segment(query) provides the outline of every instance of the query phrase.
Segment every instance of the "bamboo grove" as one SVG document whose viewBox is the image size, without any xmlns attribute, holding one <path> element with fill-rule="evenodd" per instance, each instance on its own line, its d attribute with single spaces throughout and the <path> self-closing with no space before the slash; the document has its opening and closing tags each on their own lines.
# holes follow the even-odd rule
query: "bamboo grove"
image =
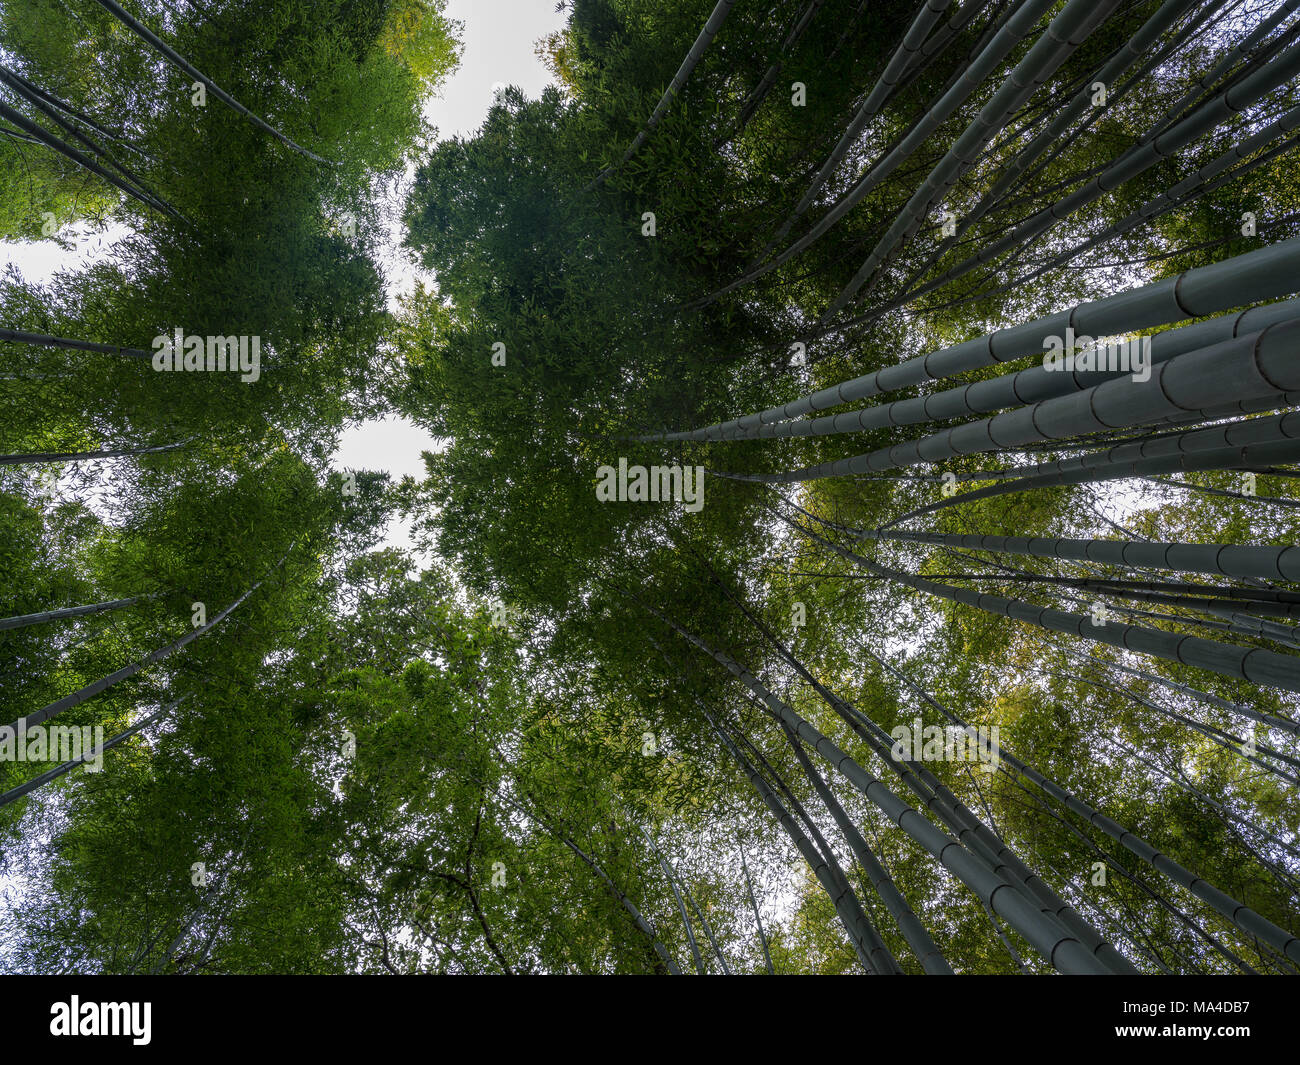
<svg viewBox="0 0 1300 1065">
<path fill-rule="evenodd" d="M 460 61 L 462 28 L 437 0 L 6 1 L 0 24 L 0 237 L 74 250 L 76 234 L 112 234 L 110 250 L 40 282 L 0 275 L 0 709 L 15 744 L 0 747 L 0 967 L 6 971 L 135 973 L 1294 974 L 1300 970 L 1300 576 L 1292 486 L 1300 466 L 1299 1 L 1253 0 L 571 0 L 563 29 L 536 43 L 554 84 L 536 98 L 504 88 L 474 136 L 439 136 L 422 113 Z M 344 427 L 397 414 L 434 436 L 420 478 L 331 466 Z M 431 280 L 392 298 L 390 231 Z M 412 529 L 412 550 L 382 546 L 393 519 Z"/>
</svg>

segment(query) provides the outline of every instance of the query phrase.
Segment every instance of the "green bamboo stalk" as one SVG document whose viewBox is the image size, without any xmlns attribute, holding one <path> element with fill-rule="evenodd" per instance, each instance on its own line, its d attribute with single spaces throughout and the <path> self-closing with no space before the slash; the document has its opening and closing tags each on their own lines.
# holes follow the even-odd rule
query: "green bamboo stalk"
<svg viewBox="0 0 1300 1065">
<path fill-rule="evenodd" d="M 824 857 L 827 874 L 836 887 L 834 898 L 847 917 L 846 927 L 854 931 L 863 950 L 869 971 L 883 975 L 901 975 L 902 972 L 848 880 L 831 845 L 788 784 L 753 740 L 738 732 L 739 738 L 785 797 L 786 802 L 804 826 L 815 847 Z"/>
<path fill-rule="evenodd" d="M 1260 330 L 1175 356 L 1154 367 L 1145 381 L 1121 377 L 1067 395 L 1059 396 L 867 453 L 788 472 L 753 475 L 752 479 L 770 483 L 788 483 L 859 473 L 876 472 L 1044 441 L 1149 424 L 1180 414 L 1199 415 L 1220 403 L 1225 392 L 1247 399 L 1277 398 L 1300 388 L 1300 374 L 1289 355 L 1300 338 L 1300 318 L 1272 324 Z"/>
<path fill-rule="evenodd" d="M 110 601 L 51 610 L 23 615 L 0 618 L 0 631 L 13 629 L 60 620 L 88 615 L 132 605 L 152 596 L 136 596 Z"/>
<path fill-rule="evenodd" d="M 48 346 L 150 360 L 153 354 L 145 350 L 14 330 L 0 328 L 0 342 L 13 342 L 41 346 Z"/>
<path fill-rule="evenodd" d="M 728 15 L 735 0 L 718 0 L 708 19 L 652 113 L 619 162 L 604 169 L 584 191 L 589 191 L 602 185 L 616 170 L 627 162 L 645 142 L 663 117 L 699 62 Z"/>
<path fill-rule="evenodd" d="M 1034 161 L 1055 144 L 1059 144 L 1065 131 L 1092 106 L 1093 86 L 1097 81 L 1109 86 L 1189 9 L 1195 6 L 1198 0 L 1167 0 L 1144 25 L 1100 68 L 1084 84 L 1065 107 L 1060 110 L 1052 122 L 1006 164 L 997 180 L 971 211 L 965 213 L 953 235 L 943 239 L 914 277 L 923 275 L 993 207 L 1001 201 Z M 1123 95 L 1117 91 L 1107 98 L 1112 107 Z M 1094 109 L 1089 116 L 1089 123 L 1102 111 Z M 912 280 L 904 287 L 911 290 Z"/>
<path fill-rule="evenodd" d="M 712 430 L 646 434 L 635 438 L 640 441 L 727 440 L 823 436 L 947 420 L 997 411 L 1079 392 L 1106 382 L 1129 378 L 1129 372 L 1121 370 L 1049 370 L 1041 364 L 1007 374 L 911 398 L 882 403 L 858 410 L 818 418 L 771 422 L 723 432 Z M 1160 332 L 1141 341 L 1148 346 L 1152 368 L 1177 356 L 1201 349 L 1282 323 L 1300 318 L 1300 299 L 1290 299 Z"/>
<path fill-rule="evenodd" d="M 742 132 L 775 83 L 785 63 L 784 56 L 794 47 L 808 27 L 816 13 L 823 5 L 826 0 L 810 0 L 808 5 L 781 45 L 779 51 L 783 57 L 772 61 L 759 83 L 743 101 L 735 123 L 727 133 L 714 139 L 715 151 L 723 148 Z"/>
<path fill-rule="evenodd" d="M 903 75 L 911 59 L 919 53 L 931 29 L 949 6 L 951 0 L 924 0 L 898 47 L 891 56 L 867 97 L 788 218 L 784 221 L 757 259 L 762 260 L 770 249 L 783 241 L 799 218 L 814 203 L 817 194 L 838 167 L 869 121 L 877 115 Z"/>
<path fill-rule="evenodd" d="M 1064 310 L 947 347 L 809 394 L 783 405 L 694 431 L 692 439 L 720 438 L 733 431 L 790 419 L 883 393 L 1030 356 L 1042 357 L 1044 337 L 1063 336 L 1068 327 L 1077 335 L 1113 336 L 1196 317 L 1220 313 L 1245 304 L 1291 295 L 1300 290 L 1300 240 L 1299 236 L 1102 299 L 1072 306 Z"/>
<path fill-rule="evenodd" d="M 0 454 L 0 466 L 31 465 L 110 458 L 129 457 L 168 452 L 183 448 L 189 440 L 151 447 L 84 451 L 80 452 Z"/>
<path fill-rule="evenodd" d="M 744 602 L 723 586 L 725 591 L 768 642 L 828 704 L 916 794 L 930 811 L 939 817 L 964 845 L 988 862 L 991 868 L 1028 897 L 1037 897 L 1043 905 L 1043 912 L 1062 924 L 1112 972 L 1133 974 L 1134 968 L 1034 872 L 1027 866 L 994 834 L 921 762 L 893 758 L 891 737 L 867 715 L 820 683 L 812 673 Z"/>
<path fill-rule="evenodd" d="M 1258 648 L 1247 648 L 1161 630 L 1119 623 L 1094 624 L 1090 616 L 1073 614 L 1012 599 L 978 593 L 965 588 L 953 587 L 895 570 L 855 554 L 781 515 L 795 530 L 877 576 L 888 578 L 917 590 L 998 615 L 1015 618 L 1038 627 L 1141 652 L 1232 677 L 1300 693 L 1300 656 L 1283 655 Z"/>
<path fill-rule="evenodd" d="M 1262 98 L 1300 73 L 1300 45 L 1287 50 L 1281 57 L 1207 101 L 1189 116 L 1145 143 L 1135 146 L 1115 159 L 1105 170 L 1081 188 L 1034 214 L 960 264 L 951 268 L 932 283 L 930 290 L 952 281 L 997 258 L 1010 249 L 1040 236 L 1060 220 L 1149 169 Z M 857 320 L 848 320 L 842 327 L 858 324 Z"/>
<path fill-rule="evenodd" d="M 920 225 L 927 213 L 972 167 L 977 157 L 1020 107 L 1049 79 L 1119 4 L 1119 0 L 1069 0 L 1042 35 L 920 185 L 852 279 L 841 290 L 820 317 L 820 324 L 826 324 L 855 298 L 861 288 Z"/>
<path fill-rule="evenodd" d="M 40 126 L 12 107 L 0 102 L 0 117 L 12 123 L 28 135 L 90 172 L 95 174 L 122 192 L 153 210 L 176 217 L 180 217 L 175 208 L 163 201 L 157 200 L 106 169 L 98 163 Z"/>
<path fill-rule="evenodd" d="M 895 920 L 925 973 L 932 975 L 953 975 L 952 969 L 888 874 L 873 853 L 860 832 L 849 817 L 807 755 L 796 734 L 782 721 L 782 727 L 805 774 L 839 827 L 883 903 Z"/>
<path fill-rule="evenodd" d="M 766 936 L 764 932 L 760 913 L 756 901 L 753 889 L 752 880 L 747 865 L 743 844 L 738 842 L 742 863 L 742 869 L 745 880 L 748 897 L 754 917 L 766 967 L 769 975 L 775 975 L 774 969 Z"/>
<path fill-rule="evenodd" d="M 12 723 L 8 726 L 16 731 L 20 728 L 27 729 L 44 722 L 98 694 L 179 650 L 211 630 L 236 609 L 260 587 L 263 582 L 259 580 L 205 624 L 153 652 L 140 661 L 118 670 L 83 687 Z"/>
<path fill-rule="evenodd" d="M 338 165 L 304 148 L 242 105 L 191 64 L 142 23 L 132 16 L 113 0 L 94 0 L 134 34 L 153 48 L 184 73 L 205 85 L 207 89 L 222 102 L 291 149 L 315 161 L 329 165 Z"/>
<path fill-rule="evenodd" d="M 713 648 L 645 603 L 641 604 L 685 639 L 729 670 L 758 697 L 777 719 L 786 721 L 802 739 L 835 765 L 863 794 L 883 811 L 895 824 L 929 852 L 1009 923 L 1053 966 L 1064 972 L 1107 974 L 1109 970 L 1071 934 L 960 843 L 942 832 L 772 693 L 754 675 L 729 656 Z"/>
<path fill-rule="evenodd" d="M 1300 961 L 1300 940 L 1222 892 L 1155 849 L 1123 826 L 1106 817 L 1051 780 L 1018 759 L 1003 746 L 1000 750 L 1002 760 L 1093 826 L 1099 829 L 1174 882 L 1205 902 L 1248 936 L 1257 937 L 1294 961 Z M 959 716 L 946 709 L 915 687 L 905 675 L 895 671 L 919 694 L 956 724 L 965 725 Z"/>
<path fill-rule="evenodd" d="M 866 972 L 875 973 L 869 955 L 858 930 L 842 906 L 843 890 L 830 875 L 827 860 L 800 829 L 789 812 L 749 759 L 706 710 L 706 716 L 726 749 L 732 756 L 803 857 L 832 901 L 857 955 Z"/>
<path fill-rule="evenodd" d="M 100 757 L 103 752 L 116 746 L 135 735 L 178 705 L 186 697 L 182 696 L 143 719 L 135 725 L 112 737 L 90 752 L 86 753 L 79 759 L 69 760 L 21 785 L 0 794 L 0 807 L 5 806 L 84 764 Z"/>
<path fill-rule="evenodd" d="M 1054 0 L 1019 0 L 1019 6 L 975 60 L 962 71 L 957 81 L 912 127 L 895 148 L 885 157 L 874 162 L 851 189 L 838 200 L 806 234 L 779 254 L 690 305 L 688 309 L 697 309 L 764 275 L 805 250 L 862 200 L 868 192 L 891 174 L 926 142 L 934 131 L 960 107 L 992 72 L 1030 32 L 1045 12 L 1053 6 Z"/>
</svg>

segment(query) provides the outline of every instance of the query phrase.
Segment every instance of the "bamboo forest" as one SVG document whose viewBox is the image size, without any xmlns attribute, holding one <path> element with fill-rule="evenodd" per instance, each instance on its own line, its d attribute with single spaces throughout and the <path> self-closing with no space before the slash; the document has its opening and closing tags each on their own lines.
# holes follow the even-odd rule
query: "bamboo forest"
<svg viewBox="0 0 1300 1065">
<path fill-rule="evenodd" d="M 522 0 L 0 0 L 0 926 L 0 973 L 11 975 L 1296 975 L 1300 964 L 1300 0 Z M 367 431 L 379 443 L 355 462 L 346 442 Z"/>
</svg>

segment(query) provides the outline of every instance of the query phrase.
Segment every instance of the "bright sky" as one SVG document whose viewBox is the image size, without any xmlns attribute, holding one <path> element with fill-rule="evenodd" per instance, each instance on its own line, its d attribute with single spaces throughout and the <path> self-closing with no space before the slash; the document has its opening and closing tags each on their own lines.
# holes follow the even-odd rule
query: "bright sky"
<svg viewBox="0 0 1300 1065">
<path fill-rule="evenodd" d="M 567 15 L 555 10 L 555 0 L 450 0 L 446 15 L 463 23 L 464 48 L 460 67 L 425 108 L 425 116 L 438 128 L 441 138 L 472 135 L 483 122 L 496 90 L 507 85 L 518 85 L 530 97 L 537 97 L 552 79 L 533 51 L 535 42 L 563 26 Z M 433 437 L 405 419 L 392 416 L 346 428 L 332 464 L 337 468 L 388 470 L 395 480 L 408 473 L 418 476 L 423 472 L 420 452 L 436 447 Z M 107 232 L 88 237 L 81 231 L 68 232 L 79 244 L 74 252 L 66 252 L 52 242 L 0 242 L 0 271 L 13 263 L 28 281 L 46 281 L 60 268 L 73 268 L 99 259 L 123 230 L 112 226 Z M 390 233 L 391 251 L 382 264 L 390 277 L 390 296 L 410 291 L 421 272 L 397 250 L 401 232 Z M 410 547 L 409 529 L 397 521 L 389 529 L 387 542 L 395 546 Z"/>
<path fill-rule="evenodd" d="M 465 50 L 460 68 L 425 112 L 444 137 L 473 133 L 481 123 L 491 103 L 495 89 L 509 85 L 520 86 L 529 97 L 539 96 L 552 79 L 534 54 L 534 42 L 565 25 L 566 15 L 555 11 L 555 0 L 450 0 L 446 15 L 464 23 Z"/>
</svg>

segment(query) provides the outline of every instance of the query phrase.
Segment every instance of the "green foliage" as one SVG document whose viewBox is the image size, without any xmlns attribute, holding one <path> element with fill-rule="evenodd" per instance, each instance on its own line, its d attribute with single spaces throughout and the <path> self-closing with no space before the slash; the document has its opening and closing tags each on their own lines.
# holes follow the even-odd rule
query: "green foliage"
<svg viewBox="0 0 1300 1065">
<path fill-rule="evenodd" d="M 1286 971 L 1287 963 L 1197 897 L 1172 886 L 1091 818 L 1010 764 L 1013 756 L 1281 928 L 1295 928 L 1299 812 L 1291 695 L 1088 638 L 1098 603 L 1124 623 L 1286 652 L 1300 643 L 1256 614 L 1142 600 L 1096 564 L 875 537 L 880 530 L 1285 546 L 1296 538 L 1288 468 L 1259 471 L 1255 499 L 1224 469 L 1114 492 L 1091 484 L 1005 494 L 906 517 L 945 498 L 942 473 L 976 489 L 1008 469 L 1111 446 L 1107 435 L 778 487 L 750 481 L 948 431 L 955 420 L 795 438 L 664 442 L 653 435 L 717 422 L 1293 234 L 1294 171 L 1290 149 L 1175 208 L 1091 243 L 1296 101 L 1290 84 L 992 264 L 970 258 L 1089 180 L 1151 128 L 1223 87 L 1196 85 L 1240 36 L 1224 15 L 1150 71 L 1138 56 L 1120 85 L 951 243 L 932 222 L 942 208 L 968 218 L 1019 153 L 1160 6 L 1148 0 L 1116 10 L 993 139 L 839 320 L 820 317 L 1004 76 L 979 84 L 930 137 L 807 250 L 774 264 L 956 84 L 1005 8 L 993 4 L 903 76 L 806 212 L 795 209 L 912 22 L 916 4 L 827 0 L 793 37 L 802 9 L 739 4 L 655 129 L 625 158 L 713 7 L 711 0 L 575 0 L 566 27 L 537 45 L 558 83 L 536 99 L 502 91 L 473 136 L 436 140 L 421 110 L 460 59 L 459 29 L 440 0 L 239 0 L 130 8 L 239 102 L 328 163 L 295 151 L 214 99 L 195 107 L 190 81 L 90 0 L 14 0 L 0 12 L 0 59 L 96 122 L 78 127 L 174 211 L 152 209 L 51 153 L 0 130 L 0 237 L 68 242 L 71 223 L 122 231 L 109 256 L 40 285 L 0 276 L 3 328 L 142 349 L 166 333 L 260 336 L 262 375 L 155 373 L 148 360 L 0 341 L 0 618 L 126 598 L 115 610 L 0 630 L 0 711 L 12 722 L 136 664 L 144 667 L 57 715 L 114 736 L 164 706 L 161 719 L 107 755 L 104 773 L 72 772 L 0 809 L 0 873 L 20 888 L 0 934 L 0 967 L 13 972 L 308 973 L 658 973 L 691 963 L 673 878 L 709 971 L 767 972 L 740 857 L 745 854 L 776 973 L 861 973 L 847 926 L 794 840 L 819 836 L 903 972 L 922 973 L 921 956 L 839 834 L 771 711 L 723 666 L 734 660 L 797 717 L 974 854 L 973 816 L 1144 972 Z M 840 755 L 825 773 L 846 814 L 956 973 L 1050 973 L 1049 961 L 874 800 L 848 785 Z M 402 414 L 438 439 L 419 478 L 329 468 L 342 428 L 380 412 Z M 1000 731 L 1001 769 L 941 759 L 904 773 L 862 716 L 884 731 L 965 722 Z M 597 499 L 598 471 L 620 463 L 704 468 L 704 508 Z M 398 189 L 406 246 L 435 278 L 388 311 L 383 234 Z M 916 399 L 1034 365 L 1031 355 L 883 397 Z M 91 463 L 16 462 L 15 455 L 168 447 Z M 377 544 L 393 517 L 408 518 L 427 561 Z M 875 568 L 985 595 L 978 606 L 916 591 Z M 51 762 L 0 762 L 0 792 L 27 782 Z M 1045 607 L 1075 616 L 1068 632 L 1031 623 Z M 781 824 L 751 781 L 755 773 L 791 815 Z M 45 115 L 6 90 L 4 99 L 45 125 Z"/>
</svg>

